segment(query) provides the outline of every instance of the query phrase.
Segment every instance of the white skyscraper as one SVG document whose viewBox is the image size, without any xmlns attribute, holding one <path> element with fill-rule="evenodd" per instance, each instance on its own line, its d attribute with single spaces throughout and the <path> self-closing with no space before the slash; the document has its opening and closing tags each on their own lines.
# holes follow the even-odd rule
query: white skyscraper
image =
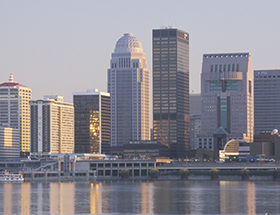
<svg viewBox="0 0 280 215">
<path fill-rule="evenodd" d="M 23 154 L 30 152 L 30 108 L 29 101 L 31 98 L 31 89 L 18 83 L 14 81 L 13 75 L 11 74 L 8 82 L 0 84 L 0 124 L 4 127 L 8 127 L 19 130 L 20 142 L 20 149 Z"/>
<path fill-rule="evenodd" d="M 250 53 L 226 53 L 222 54 L 204 54 L 203 59 L 201 82 L 202 110 L 201 123 L 201 136 L 198 142 L 197 148 L 207 148 L 213 150 L 217 153 L 229 139 L 242 139 L 249 142 L 253 141 L 254 123 L 254 112 L 253 101 L 254 97 L 253 82 L 253 75 L 251 65 L 251 57 Z"/>
<path fill-rule="evenodd" d="M 150 72 L 147 68 L 146 57 L 139 40 L 131 34 L 127 33 L 122 36 L 117 42 L 111 60 L 111 67 L 108 71 L 108 91 L 111 95 L 111 146 L 120 146 L 127 143 L 132 140 L 150 140 Z"/>
<path fill-rule="evenodd" d="M 31 152 L 42 153 L 74 153 L 74 108 L 72 103 L 63 102 L 63 96 L 45 96 L 43 100 L 34 100 L 30 101 L 31 121 Z"/>
</svg>

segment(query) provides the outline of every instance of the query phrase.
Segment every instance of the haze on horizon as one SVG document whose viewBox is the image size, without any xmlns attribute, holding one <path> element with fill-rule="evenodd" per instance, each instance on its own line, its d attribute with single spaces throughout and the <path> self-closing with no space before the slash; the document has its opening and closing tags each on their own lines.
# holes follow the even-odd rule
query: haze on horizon
<svg viewBox="0 0 280 215">
<path fill-rule="evenodd" d="M 202 0 L 176 1 L 157 0 L 151 1 L 146 0 L 135 3 L 127 0 L 121 1 L 94 1 L 86 0 L 82 1 L 68 0 L 54 1 L 16 0 L 14 1 L 0 1 L 0 83 L 8 81 L 10 72 L 14 74 L 15 80 L 31 88 L 34 99 L 41 98 L 45 95 L 63 95 L 66 101 L 72 101 L 72 92 L 84 91 L 90 88 L 97 88 L 103 91 L 107 91 L 107 71 L 116 41 L 126 32 L 133 33 L 141 42 L 147 57 L 148 67 L 152 73 L 152 29 L 168 26 L 184 30 L 190 34 L 190 92 L 196 93 L 200 92 L 200 76 L 203 53 L 244 52 L 251 52 L 253 69 L 280 69 L 280 63 L 278 51 L 280 47 L 279 11 L 280 1 L 276 0 L 264 1 L 259 0 L 253 1 L 236 0 L 232 1 L 215 0 L 207 1 Z"/>
</svg>

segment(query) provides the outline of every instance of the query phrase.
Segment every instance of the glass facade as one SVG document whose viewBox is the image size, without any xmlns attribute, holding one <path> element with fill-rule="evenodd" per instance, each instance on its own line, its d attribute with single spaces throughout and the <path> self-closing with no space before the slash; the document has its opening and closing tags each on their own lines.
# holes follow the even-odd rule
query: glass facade
<svg viewBox="0 0 280 215">
<path fill-rule="evenodd" d="M 154 139 L 160 143 L 169 147 L 169 157 L 184 157 L 188 148 L 189 136 L 189 37 L 188 33 L 175 29 L 162 29 L 158 30 L 153 30 L 153 99 Z"/>
<path fill-rule="evenodd" d="M 239 86 L 241 86 L 241 81 L 235 80 L 211 80 L 210 83 L 210 92 L 216 93 L 221 92 L 238 92 Z"/>
<path fill-rule="evenodd" d="M 75 153 L 101 153 L 101 144 L 110 144 L 110 96 L 100 95 L 101 94 L 91 95 L 92 94 L 84 95 L 75 95 L 75 93 L 73 98 L 75 111 Z"/>
</svg>

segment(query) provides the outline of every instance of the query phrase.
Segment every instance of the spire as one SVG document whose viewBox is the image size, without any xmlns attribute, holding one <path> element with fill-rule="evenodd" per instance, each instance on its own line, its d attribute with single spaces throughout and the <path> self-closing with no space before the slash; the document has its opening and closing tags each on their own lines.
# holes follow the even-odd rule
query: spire
<svg viewBox="0 0 280 215">
<path fill-rule="evenodd" d="M 9 80 L 9 82 L 14 82 L 14 77 L 13 73 L 10 73 Z"/>
</svg>

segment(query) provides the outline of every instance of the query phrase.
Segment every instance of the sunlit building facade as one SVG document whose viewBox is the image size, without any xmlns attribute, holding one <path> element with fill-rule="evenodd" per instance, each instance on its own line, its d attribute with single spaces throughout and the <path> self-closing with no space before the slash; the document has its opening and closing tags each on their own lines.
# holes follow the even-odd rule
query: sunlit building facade
<svg viewBox="0 0 280 215">
<path fill-rule="evenodd" d="M 73 99 L 75 111 L 75 153 L 93 153 L 97 154 L 101 153 L 101 149 L 102 145 L 110 145 L 110 94 L 96 90 L 89 90 L 84 92 L 73 93 Z"/>
<path fill-rule="evenodd" d="M 74 153 L 74 108 L 72 103 L 68 103 L 63 101 L 63 97 L 59 96 L 47 96 L 40 100 L 30 100 L 31 122 L 31 152 L 36 153 Z"/>
<path fill-rule="evenodd" d="M 0 125 L 0 158 L 17 157 L 21 156 L 20 155 L 20 146 L 19 135 L 19 131 L 20 130 L 11 128 L 5 127 L 1 127 Z"/>
<path fill-rule="evenodd" d="M 23 156 L 30 152 L 30 107 L 29 102 L 31 98 L 31 93 L 32 95 L 31 89 L 18 83 L 14 81 L 13 75 L 11 74 L 8 82 L 0 84 L 0 124 L 4 127 L 8 127 L 19 130 L 20 151 Z"/>
<path fill-rule="evenodd" d="M 111 96 L 111 146 L 122 146 L 130 141 L 139 140 L 150 140 L 150 72 L 147 68 L 146 57 L 140 42 L 136 37 L 129 33 L 123 35 L 117 42 L 111 60 L 111 66 L 108 70 L 108 91 Z"/>
<path fill-rule="evenodd" d="M 189 148 L 189 34 L 183 31 L 176 29 L 157 29 L 153 31 L 153 125 L 154 139 L 169 148 L 169 157 L 185 157 L 186 153 Z"/>
</svg>

